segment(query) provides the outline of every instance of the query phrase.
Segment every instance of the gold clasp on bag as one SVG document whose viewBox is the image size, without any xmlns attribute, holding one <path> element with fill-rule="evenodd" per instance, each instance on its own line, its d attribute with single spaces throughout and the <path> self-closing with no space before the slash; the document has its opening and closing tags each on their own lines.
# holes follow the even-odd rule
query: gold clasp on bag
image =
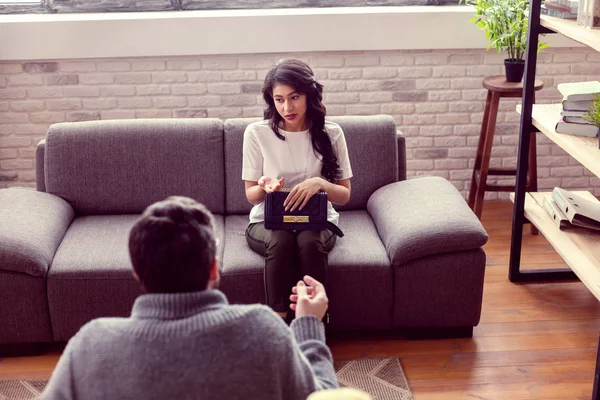
<svg viewBox="0 0 600 400">
<path fill-rule="evenodd" d="M 289 216 L 283 216 L 283 222 L 286 223 L 308 223 L 309 221 L 309 216 L 291 216 L 287 215 Z"/>
</svg>

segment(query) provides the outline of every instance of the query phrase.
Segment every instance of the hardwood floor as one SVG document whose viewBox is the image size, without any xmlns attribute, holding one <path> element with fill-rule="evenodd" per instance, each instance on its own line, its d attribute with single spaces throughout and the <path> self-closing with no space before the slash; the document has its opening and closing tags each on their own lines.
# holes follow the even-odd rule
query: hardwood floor
<svg viewBox="0 0 600 400">
<path fill-rule="evenodd" d="M 600 323 L 600 304 L 581 282 L 565 282 L 538 284 L 512 284 L 507 279 L 512 213 L 512 203 L 485 203 L 482 220 L 490 238 L 486 246 L 487 262 L 481 323 L 475 329 L 473 339 L 453 339 L 430 341 L 410 341 L 393 339 L 377 340 L 366 338 L 350 342 L 332 341 L 330 346 L 336 358 L 399 356 L 416 400 L 474 400 L 519 400 L 523 399 L 550 400 L 570 400 L 591 398 Z M 561 258 L 541 235 L 530 235 L 528 226 L 523 236 L 522 267 L 527 269 L 566 267 Z"/>
<path fill-rule="evenodd" d="M 481 324 L 475 328 L 474 338 L 418 341 L 364 334 L 362 338 L 332 339 L 329 343 L 335 358 L 399 356 L 416 400 L 474 400 L 526 400 L 591 399 L 598 336 L 600 332 L 600 302 L 579 282 L 564 282 L 540 284 L 512 284 L 507 279 L 512 211 L 512 203 L 493 202 L 484 204 L 483 222 L 491 240 L 486 244 L 487 263 Z M 0 379 L 48 378 L 60 355 L 60 346 L 38 357 L 0 359 Z M 533 236 L 526 232 L 523 239 L 522 266 L 528 268 L 544 268 L 565 267 L 563 261 L 541 235 Z"/>
</svg>

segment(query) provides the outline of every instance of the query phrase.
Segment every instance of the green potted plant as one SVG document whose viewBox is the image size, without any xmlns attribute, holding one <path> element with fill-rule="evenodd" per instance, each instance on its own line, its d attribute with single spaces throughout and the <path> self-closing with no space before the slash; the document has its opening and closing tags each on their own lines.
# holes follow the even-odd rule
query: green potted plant
<svg viewBox="0 0 600 400">
<path fill-rule="evenodd" d="M 582 117 L 586 120 L 600 129 L 600 95 L 596 95 L 589 109 Z M 600 142 L 599 145 L 600 148 Z"/>
<path fill-rule="evenodd" d="M 459 4 L 464 2 L 475 7 L 476 15 L 470 20 L 485 31 L 486 38 L 489 42 L 487 49 L 495 48 L 498 53 L 506 52 L 508 57 L 504 60 L 506 79 L 510 82 L 520 82 L 523 76 L 525 60 L 524 55 L 526 48 L 528 27 L 529 5 L 529 0 L 460 0 Z M 548 47 L 546 43 L 539 42 L 538 51 Z"/>
</svg>

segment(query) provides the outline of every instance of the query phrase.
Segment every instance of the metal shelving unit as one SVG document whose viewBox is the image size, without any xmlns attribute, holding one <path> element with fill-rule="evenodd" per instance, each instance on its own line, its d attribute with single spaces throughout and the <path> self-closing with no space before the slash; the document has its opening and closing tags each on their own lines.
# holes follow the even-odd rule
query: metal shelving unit
<svg viewBox="0 0 600 400">
<path fill-rule="evenodd" d="M 559 33 L 594 49 L 600 52 L 600 30 L 585 28 L 577 25 L 575 21 L 540 15 L 541 0 L 531 0 L 522 104 L 517 110 L 521 113 L 520 132 L 517 160 L 517 172 L 515 192 L 511 197 L 514 203 L 508 280 L 512 282 L 524 282 L 580 279 L 593 294 L 600 300 L 600 233 L 581 231 L 566 232 L 560 231 L 546 214 L 541 204 L 546 193 L 526 193 L 525 187 L 527 176 L 530 136 L 534 132 L 540 132 L 549 138 L 594 174 L 600 177 L 600 152 L 597 139 L 584 138 L 556 133 L 554 127 L 560 116 L 561 105 L 533 105 L 533 97 L 539 35 L 546 33 Z M 540 270 L 520 270 L 520 264 L 523 224 L 528 220 L 535 225 L 563 258 L 570 268 L 566 269 Z M 599 343 L 592 399 L 600 400 L 600 343 Z"/>
</svg>

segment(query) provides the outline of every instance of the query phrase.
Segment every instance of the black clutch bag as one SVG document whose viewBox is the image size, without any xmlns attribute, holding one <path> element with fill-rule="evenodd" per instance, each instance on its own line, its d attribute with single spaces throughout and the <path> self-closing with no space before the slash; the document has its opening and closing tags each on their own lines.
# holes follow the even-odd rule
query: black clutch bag
<svg viewBox="0 0 600 400">
<path fill-rule="evenodd" d="M 302 210 L 285 211 L 283 204 L 291 189 L 284 188 L 271 193 L 266 193 L 264 198 L 265 220 L 264 225 L 266 229 L 277 230 L 329 230 L 340 237 L 344 236 L 343 232 L 334 224 L 327 220 L 327 192 L 319 192 L 312 196 Z"/>
</svg>

